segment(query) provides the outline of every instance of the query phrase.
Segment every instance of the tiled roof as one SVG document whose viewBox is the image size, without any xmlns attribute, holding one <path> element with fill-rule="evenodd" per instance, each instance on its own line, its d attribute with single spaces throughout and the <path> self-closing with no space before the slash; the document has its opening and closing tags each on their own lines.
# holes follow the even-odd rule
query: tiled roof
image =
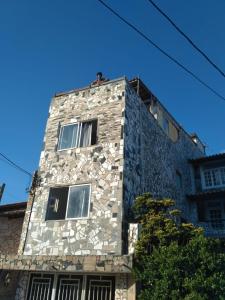
<svg viewBox="0 0 225 300">
<path fill-rule="evenodd" d="M 223 159 L 225 159 L 225 153 L 218 153 L 220 154 L 216 154 L 209 156 L 205 156 L 195 159 L 191 159 L 188 161 L 194 164 L 204 162 L 213 161 Z"/>
<path fill-rule="evenodd" d="M 0 216 L 9 216 L 20 215 L 24 215 L 26 210 L 27 204 L 27 202 L 19 202 L 17 203 L 8 204 L 4 205 L 0 205 Z"/>
<path fill-rule="evenodd" d="M 214 189 L 210 190 L 205 190 L 201 192 L 195 194 L 187 195 L 187 198 L 190 200 L 195 200 L 206 199 L 210 199 L 214 197 L 215 195 L 215 197 L 220 196 L 225 196 L 225 189 Z"/>
</svg>

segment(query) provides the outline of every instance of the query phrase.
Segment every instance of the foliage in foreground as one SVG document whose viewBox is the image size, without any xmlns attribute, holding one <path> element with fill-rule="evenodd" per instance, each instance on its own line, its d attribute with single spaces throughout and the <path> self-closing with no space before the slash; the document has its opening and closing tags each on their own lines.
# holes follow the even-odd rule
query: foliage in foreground
<svg viewBox="0 0 225 300">
<path fill-rule="evenodd" d="M 139 300 L 168 300 L 183 299 L 188 300 L 225 299 L 225 245 L 223 241 L 204 237 L 202 229 L 195 227 L 191 224 L 176 222 L 180 213 L 177 209 L 174 209 L 174 201 L 169 199 L 159 200 L 155 200 L 151 198 L 150 194 L 145 194 L 136 199 L 133 209 L 135 217 L 142 227 L 140 238 L 136 246 L 136 266 L 134 270 L 137 279 L 141 284 L 141 289 L 138 296 Z"/>
</svg>

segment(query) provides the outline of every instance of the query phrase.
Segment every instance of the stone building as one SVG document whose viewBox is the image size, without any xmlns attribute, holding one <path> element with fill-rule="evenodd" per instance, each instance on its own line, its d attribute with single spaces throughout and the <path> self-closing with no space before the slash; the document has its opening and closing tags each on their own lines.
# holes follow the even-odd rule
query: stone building
<svg viewBox="0 0 225 300">
<path fill-rule="evenodd" d="M 137 226 L 128 222 L 129 211 L 136 196 L 147 191 L 156 196 L 173 198 L 183 213 L 183 218 L 197 219 L 197 204 L 189 199 L 185 196 L 193 194 L 193 170 L 189 162 L 205 156 L 204 146 L 196 135 L 189 135 L 170 114 L 139 78 L 128 81 L 125 77 L 114 80 L 104 80 L 99 73 L 99 78 L 88 87 L 57 94 L 53 97 L 50 107 L 38 172 L 34 180 L 25 216 L 18 255 L 1 256 L 1 269 L 19 271 L 16 299 L 23 300 L 27 299 L 44 300 L 64 299 L 99 300 L 135 300 L 135 285 L 131 272 L 133 264 L 133 244 L 137 235 Z"/>
<path fill-rule="evenodd" d="M 0 255 L 17 255 L 19 246 L 22 229 L 23 222 L 26 208 L 26 202 L 20 202 L 22 203 L 17 203 L 5 205 L 0 205 Z M 0 270 L 0 299 L 14 299 L 17 286 L 17 282 L 19 274 L 20 273 L 16 271 L 12 271 L 5 269 L 7 270 Z M 6 283 L 10 281 L 10 286 Z"/>
</svg>

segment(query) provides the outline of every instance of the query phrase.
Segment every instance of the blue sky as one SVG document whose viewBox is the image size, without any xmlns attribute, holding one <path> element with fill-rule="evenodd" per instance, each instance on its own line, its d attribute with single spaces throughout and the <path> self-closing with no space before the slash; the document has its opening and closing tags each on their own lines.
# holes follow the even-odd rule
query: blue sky
<svg viewBox="0 0 225 300">
<path fill-rule="evenodd" d="M 94 79 L 97 71 L 102 71 L 107 78 L 112 79 L 125 75 L 129 78 L 139 76 L 188 132 L 197 132 L 207 146 L 207 154 L 225 151 L 225 103 L 189 76 L 116 18 L 95 0 L 51 0 L 45 1 L 9 0 L 0 2 L 0 92 L 1 102 L 0 151 L 31 173 L 37 168 L 39 159 L 50 100 L 54 93 L 88 85 Z M 225 79 L 212 68 L 157 12 L 147 0 L 113 1 L 105 1 L 149 36 L 164 49 L 179 60 L 225 97 Z M 168 1 L 154 0 L 221 68 L 225 71 L 225 37 L 224 33 L 225 23 L 225 0 L 192 0 L 186 1 L 174 0 Z M 27 200 L 26 188 L 29 184 L 29 177 L 10 166 L 0 159 L 0 183 L 7 183 L 2 204 Z"/>
</svg>

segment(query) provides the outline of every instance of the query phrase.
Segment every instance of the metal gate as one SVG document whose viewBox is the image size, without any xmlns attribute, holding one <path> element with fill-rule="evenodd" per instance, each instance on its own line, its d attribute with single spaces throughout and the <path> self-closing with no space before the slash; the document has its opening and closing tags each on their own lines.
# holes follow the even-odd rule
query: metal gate
<svg viewBox="0 0 225 300">
<path fill-rule="evenodd" d="M 87 279 L 86 298 L 86 300 L 114 300 L 115 285 L 114 278 L 115 277 L 103 276 L 88 276 Z"/>
<path fill-rule="evenodd" d="M 64 275 L 48 274 L 34 273 L 36 274 L 31 274 L 27 297 L 27 300 L 79 300 L 83 299 L 88 300 L 115 300 L 115 278 L 110 276 L 88 276 L 68 275 Z M 83 284 L 83 279 L 85 279 L 86 284 Z"/>
<path fill-rule="evenodd" d="M 28 291 L 28 295 L 27 299 L 30 300 L 51 300 L 52 291 L 54 278 L 54 275 L 50 274 L 32 274 L 30 278 L 30 282 Z"/>
<path fill-rule="evenodd" d="M 55 299 L 56 300 L 79 300 L 81 299 L 82 285 L 82 276 L 64 275 L 59 275 L 58 279 L 57 288 Z"/>
</svg>

